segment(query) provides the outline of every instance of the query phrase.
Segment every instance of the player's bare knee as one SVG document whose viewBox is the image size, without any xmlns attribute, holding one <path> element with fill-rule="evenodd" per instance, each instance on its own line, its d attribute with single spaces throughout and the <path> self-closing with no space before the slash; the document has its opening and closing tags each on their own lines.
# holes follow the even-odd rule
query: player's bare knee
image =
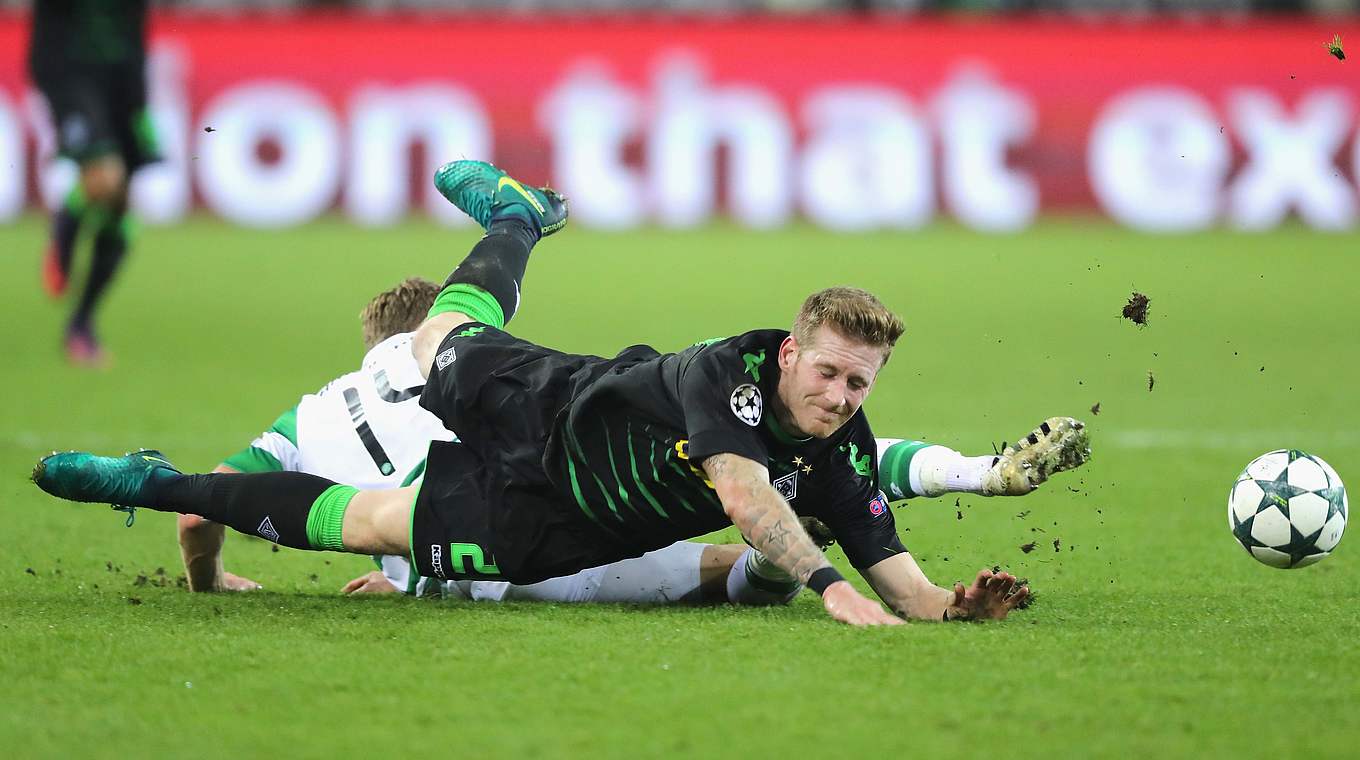
<svg viewBox="0 0 1360 760">
<path fill-rule="evenodd" d="M 81 172 L 81 185 L 86 198 L 92 203 L 106 207 L 120 206 L 125 202 L 128 178 L 126 169 L 121 159 L 115 156 L 106 156 L 94 160 L 83 166 Z"/>
<path fill-rule="evenodd" d="M 412 350 L 422 375 L 428 378 L 438 347 L 449 333 L 465 324 L 475 321 L 469 315 L 456 311 L 448 311 L 427 318 L 417 330 L 412 345 Z"/>
<path fill-rule="evenodd" d="M 747 548 L 745 544 L 709 544 L 704 546 L 700 561 L 701 572 L 720 575 L 724 578 Z"/>
<path fill-rule="evenodd" d="M 198 515 L 186 514 L 179 514 L 177 520 L 177 525 L 178 529 L 181 534 L 192 533 L 206 533 L 218 530 L 222 530 L 223 526 Z"/>
<path fill-rule="evenodd" d="M 417 490 L 413 487 L 395 489 L 359 491 L 348 504 L 344 516 L 342 528 L 342 541 L 346 551 L 358 553 L 406 555 L 409 551 L 407 528 L 409 524 L 410 509 Z"/>
</svg>

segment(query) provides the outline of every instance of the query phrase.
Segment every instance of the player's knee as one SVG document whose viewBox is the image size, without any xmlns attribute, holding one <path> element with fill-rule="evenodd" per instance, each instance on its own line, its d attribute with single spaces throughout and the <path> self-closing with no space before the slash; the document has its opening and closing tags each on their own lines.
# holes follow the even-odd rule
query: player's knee
<svg viewBox="0 0 1360 760">
<path fill-rule="evenodd" d="M 358 491 L 346 506 L 342 526 L 342 541 L 346 551 L 357 553 L 405 555 L 409 552 L 408 530 L 410 511 L 416 492 L 414 487 L 379 491 Z"/>
<path fill-rule="evenodd" d="M 455 311 L 447 311 L 427 318 L 416 331 L 412 346 L 413 353 L 423 376 L 428 378 L 438 347 L 449 333 L 465 324 L 475 321 L 467 314 Z"/>
<path fill-rule="evenodd" d="M 121 159 L 115 156 L 106 156 L 91 161 L 82 167 L 81 176 L 82 188 L 87 199 L 92 203 L 107 207 L 121 206 L 126 197 L 127 172 Z"/>
<path fill-rule="evenodd" d="M 218 524 L 198 515 L 186 514 L 179 514 L 177 520 L 177 526 L 181 534 L 186 533 L 200 532 L 215 527 L 220 527 Z"/>
</svg>

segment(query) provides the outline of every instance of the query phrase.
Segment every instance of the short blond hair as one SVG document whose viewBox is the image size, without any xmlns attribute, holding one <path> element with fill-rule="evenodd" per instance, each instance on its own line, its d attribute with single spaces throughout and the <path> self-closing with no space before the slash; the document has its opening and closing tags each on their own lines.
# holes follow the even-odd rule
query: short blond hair
<svg viewBox="0 0 1360 760">
<path fill-rule="evenodd" d="M 800 347 L 813 345 L 813 336 L 822 326 L 829 326 L 844 337 L 869 345 L 883 348 L 885 364 L 898 338 L 906 330 L 902 319 L 890 310 L 872 294 L 865 290 L 851 287 L 832 287 L 814 293 L 805 300 L 794 322 L 791 332 Z"/>
<path fill-rule="evenodd" d="M 375 296 L 360 313 L 365 350 L 370 349 L 395 334 L 414 331 L 425 319 L 442 286 L 417 276 L 405 279 L 396 286 Z"/>
</svg>

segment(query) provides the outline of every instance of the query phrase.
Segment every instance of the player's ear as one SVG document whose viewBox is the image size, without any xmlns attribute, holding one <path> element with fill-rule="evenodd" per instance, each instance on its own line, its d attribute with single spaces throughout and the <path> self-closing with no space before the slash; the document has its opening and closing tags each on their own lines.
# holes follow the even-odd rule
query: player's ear
<svg viewBox="0 0 1360 760">
<path fill-rule="evenodd" d="M 782 342 L 778 352 L 778 361 L 781 372 L 787 371 L 792 368 L 798 356 L 799 348 L 796 338 L 790 333 Z"/>
</svg>

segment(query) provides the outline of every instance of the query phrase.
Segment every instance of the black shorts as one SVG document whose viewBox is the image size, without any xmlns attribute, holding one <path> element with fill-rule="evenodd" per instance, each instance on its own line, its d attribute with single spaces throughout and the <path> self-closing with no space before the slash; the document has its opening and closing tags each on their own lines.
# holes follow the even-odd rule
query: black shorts
<svg viewBox="0 0 1360 760">
<path fill-rule="evenodd" d="M 544 453 L 555 422 L 580 383 L 589 381 L 608 361 L 596 356 L 568 354 L 536 345 L 484 324 L 470 322 L 451 332 L 440 345 L 419 403 L 459 436 L 459 443 L 432 443 L 421 488 L 413 508 L 411 538 L 412 560 L 422 575 L 454 579 L 501 579 L 523 584 L 568 574 L 642 552 L 634 552 L 586 529 L 575 506 L 567 505 L 545 472 Z"/>
<path fill-rule="evenodd" d="M 34 71 L 34 82 L 48 101 L 60 154 L 81 163 L 107 155 L 121 156 L 129 173 L 144 165 L 160 160 L 160 153 L 147 106 L 147 92 L 144 72 L 140 66 L 122 65 L 70 65 L 54 71 Z"/>
</svg>

